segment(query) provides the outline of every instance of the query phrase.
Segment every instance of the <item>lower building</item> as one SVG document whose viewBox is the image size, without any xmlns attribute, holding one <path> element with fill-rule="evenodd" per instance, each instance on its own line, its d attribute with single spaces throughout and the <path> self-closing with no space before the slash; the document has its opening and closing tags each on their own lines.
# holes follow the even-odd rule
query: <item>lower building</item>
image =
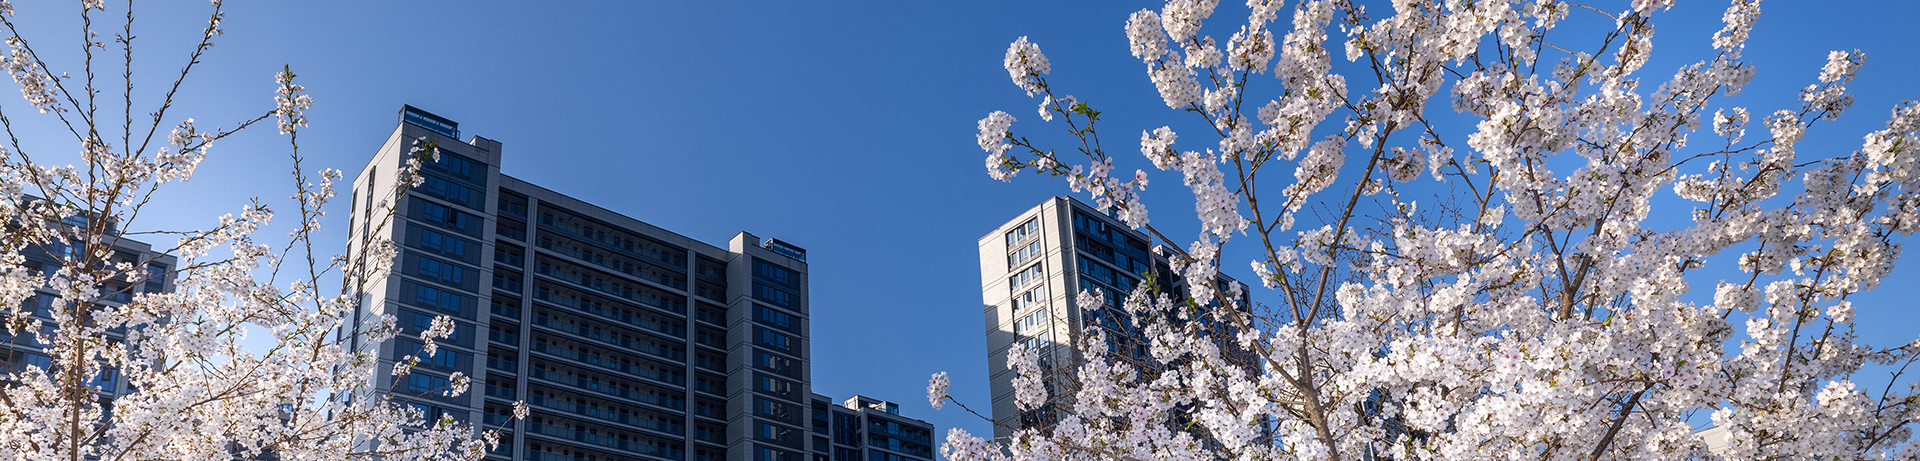
<svg viewBox="0 0 1920 461">
<path fill-rule="evenodd" d="M 814 394 L 812 398 L 811 441 L 812 461 L 933 461 L 933 425 L 923 421 L 898 415 L 898 404 L 856 395 L 836 404 L 824 395 Z"/>
</svg>

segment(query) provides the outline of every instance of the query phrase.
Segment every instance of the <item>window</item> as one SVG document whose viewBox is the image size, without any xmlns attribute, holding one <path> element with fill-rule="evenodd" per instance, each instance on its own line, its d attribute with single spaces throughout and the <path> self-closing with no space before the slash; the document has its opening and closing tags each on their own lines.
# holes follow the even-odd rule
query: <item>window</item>
<svg viewBox="0 0 1920 461">
<path fill-rule="evenodd" d="M 757 435 L 764 440 L 773 441 L 785 444 L 792 443 L 795 435 L 793 430 L 786 428 L 772 425 L 765 423 L 758 423 L 758 428 Z"/>
<path fill-rule="evenodd" d="M 767 285 L 756 283 L 755 285 L 758 298 L 781 307 L 794 307 L 794 295 L 785 291 Z"/>
<path fill-rule="evenodd" d="M 422 229 L 421 242 L 423 248 L 458 257 L 464 257 L 467 252 L 468 242 L 436 231 Z"/>
<path fill-rule="evenodd" d="M 429 315 L 417 313 L 412 313 L 413 317 L 413 323 L 412 327 L 413 333 L 418 334 L 422 333 L 431 328 L 432 323 L 436 317 Z M 442 339 L 446 341 L 457 341 L 462 335 L 465 328 L 460 322 L 454 322 L 454 328 L 448 337 Z"/>
<path fill-rule="evenodd" d="M 425 191 L 429 194 L 443 198 L 458 203 L 471 206 L 474 192 L 470 189 L 434 175 L 423 175 Z"/>
<path fill-rule="evenodd" d="M 444 348 L 438 348 L 433 356 L 429 357 L 424 354 L 423 346 L 416 346 L 416 351 L 412 354 L 421 359 L 422 364 L 433 365 L 448 368 L 456 368 L 458 361 L 458 352 Z M 424 316 L 416 318 L 426 318 Z"/>
<path fill-rule="evenodd" d="M 1043 264 L 1036 263 L 1024 270 L 1017 272 L 1009 278 L 1010 287 L 1016 289 L 1021 288 L 1032 282 L 1043 278 L 1044 274 Z"/>
<path fill-rule="evenodd" d="M 758 306 L 758 320 L 788 330 L 793 330 L 796 326 L 792 315 L 764 306 Z"/>
<path fill-rule="evenodd" d="M 481 172 L 476 162 L 459 155 L 450 153 L 443 150 L 438 154 L 439 160 L 430 164 L 434 169 L 446 172 L 464 178 L 476 178 L 477 174 Z"/>
<path fill-rule="evenodd" d="M 1025 309 L 1029 309 L 1036 306 L 1043 306 L 1047 301 L 1045 285 L 1034 288 L 1018 295 L 1013 296 L 1011 306 L 1015 312 Z"/>
<path fill-rule="evenodd" d="M 784 374 L 791 374 L 793 370 L 793 360 L 761 351 L 756 351 L 757 356 L 756 365 L 768 370 L 778 372 Z"/>
<path fill-rule="evenodd" d="M 1044 331 L 1038 334 L 1023 341 L 1029 351 L 1040 349 L 1038 348 L 1051 344 L 1051 337 L 1050 332 Z"/>
<path fill-rule="evenodd" d="M 759 390 L 783 396 L 790 396 L 793 391 L 793 384 L 789 382 L 768 376 L 764 375 L 759 375 L 756 383 Z"/>
<path fill-rule="evenodd" d="M 469 214 L 452 209 L 446 206 L 416 198 L 414 202 L 418 207 L 416 218 L 437 225 L 471 234 L 479 229 L 474 224 L 479 218 Z"/>
<path fill-rule="evenodd" d="M 417 373 L 409 374 L 408 381 L 408 390 L 412 392 L 421 393 L 437 391 L 448 387 L 448 383 L 447 379 Z"/>
<path fill-rule="evenodd" d="M 87 381 L 86 386 L 111 392 L 115 389 L 118 376 L 117 370 L 112 368 L 103 368 L 97 376 Z"/>
<path fill-rule="evenodd" d="M 1029 220 L 1006 234 L 1006 246 L 1011 247 L 1027 238 L 1038 234 L 1039 230 L 1039 224 L 1037 218 Z"/>
<path fill-rule="evenodd" d="M 1049 319 L 1047 309 L 1041 309 L 1033 313 L 1020 318 L 1014 322 L 1013 329 L 1015 333 L 1026 333 L 1047 324 Z"/>
<path fill-rule="evenodd" d="M 163 291 L 163 284 L 168 272 L 167 266 L 156 263 L 151 263 L 146 266 L 148 271 L 147 277 L 145 283 L 145 292 L 151 293 L 155 293 Z"/>
<path fill-rule="evenodd" d="M 761 397 L 758 401 L 757 409 L 760 415 L 783 421 L 791 420 L 792 415 L 792 410 L 790 405 L 762 398 Z"/>
<path fill-rule="evenodd" d="M 423 425 L 431 425 L 440 418 L 442 413 L 439 409 L 433 406 L 419 403 L 410 403 L 409 406 L 422 415 Z"/>
<path fill-rule="evenodd" d="M 447 263 L 430 258 L 420 257 L 418 275 L 436 281 L 459 286 L 464 280 L 465 269 L 459 266 Z"/>
<path fill-rule="evenodd" d="M 25 365 L 33 367 L 37 367 L 44 371 L 51 370 L 51 357 L 40 355 L 29 354 L 25 356 Z"/>
<path fill-rule="evenodd" d="M 457 314 L 461 312 L 463 304 L 461 296 L 451 292 L 423 285 L 415 285 L 416 294 L 414 303 L 421 306 L 432 307 Z"/>
<path fill-rule="evenodd" d="M 1041 254 L 1042 250 L 1041 242 L 1037 240 L 1008 255 L 1008 268 L 1018 267 L 1022 264 L 1033 259 Z"/>
<path fill-rule="evenodd" d="M 756 461 L 798 461 L 796 456 L 791 453 L 771 448 L 763 447 L 759 447 Z"/>
<path fill-rule="evenodd" d="M 1078 258 L 1078 264 L 1081 274 L 1114 289 L 1109 292 L 1124 292 L 1129 290 L 1137 284 L 1134 278 L 1128 276 L 1119 271 L 1113 270 L 1104 265 L 1087 258 Z"/>
<path fill-rule="evenodd" d="M 791 337 L 772 330 L 760 329 L 759 336 L 761 345 L 784 351 L 790 351 L 792 344 Z"/>
<path fill-rule="evenodd" d="M 786 286 L 792 286 L 795 280 L 794 274 L 791 270 L 772 264 L 763 261 L 755 260 L 756 271 L 756 275 L 764 279 Z"/>
</svg>

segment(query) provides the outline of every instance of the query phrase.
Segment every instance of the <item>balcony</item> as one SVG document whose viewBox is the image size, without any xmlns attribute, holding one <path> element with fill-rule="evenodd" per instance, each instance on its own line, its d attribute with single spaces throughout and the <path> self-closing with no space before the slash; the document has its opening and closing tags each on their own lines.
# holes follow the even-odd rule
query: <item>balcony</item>
<svg viewBox="0 0 1920 461">
<path fill-rule="evenodd" d="M 536 366 L 528 373 L 531 377 L 564 386 L 617 397 L 680 411 L 684 411 L 685 405 L 684 400 L 638 391 L 622 386 L 590 380 L 584 380 L 568 374 L 552 371 Z"/>
<path fill-rule="evenodd" d="M 529 422 L 527 432 L 605 447 L 614 448 L 630 452 L 677 460 L 685 459 L 684 451 L 630 440 L 624 440 L 601 434 L 575 430 L 552 425 Z M 529 459 L 544 459 L 576 461 L 571 457 L 562 458 L 555 455 L 551 458 L 535 458 L 531 456 L 534 451 L 529 450 Z"/>
<path fill-rule="evenodd" d="M 550 398 L 534 393 L 526 400 L 528 404 L 562 413 L 594 419 L 609 421 L 646 429 L 677 437 L 685 432 L 685 425 L 648 418 L 644 418 L 629 414 L 600 409 L 560 399 Z"/>
<path fill-rule="evenodd" d="M 540 339 L 533 341 L 532 350 L 609 370 L 616 371 L 657 381 L 677 386 L 684 386 L 686 377 L 648 368 L 630 365 L 626 363 L 614 360 L 592 353 L 583 352 L 564 346 L 549 344 Z"/>
<path fill-rule="evenodd" d="M 533 320 L 535 325 L 581 337 L 589 338 L 603 343 L 637 351 L 657 357 L 678 362 L 685 362 L 685 352 L 664 348 L 648 342 L 633 341 L 626 337 L 612 334 L 598 329 L 582 327 L 578 324 L 563 320 L 553 320 L 544 313 L 536 313 Z"/>
</svg>

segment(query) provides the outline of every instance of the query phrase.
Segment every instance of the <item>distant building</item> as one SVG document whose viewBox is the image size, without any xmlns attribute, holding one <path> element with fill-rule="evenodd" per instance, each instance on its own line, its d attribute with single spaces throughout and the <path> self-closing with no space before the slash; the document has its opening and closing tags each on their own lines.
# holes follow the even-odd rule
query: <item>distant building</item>
<svg viewBox="0 0 1920 461">
<path fill-rule="evenodd" d="M 857 395 L 837 404 L 828 397 L 814 393 L 812 397 L 811 425 L 812 429 L 812 461 L 934 461 L 933 425 L 923 421 L 898 415 L 898 404 Z"/>
<path fill-rule="evenodd" d="M 1185 297 L 1187 282 L 1172 271 L 1167 259 L 1177 251 L 1163 246 L 1149 246 L 1149 237 L 1096 209 L 1069 197 L 1053 197 L 1023 212 L 978 240 L 992 408 L 997 437 L 1009 436 L 1012 428 L 1044 426 L 1055 420 L 1054 410 L 1065 404 L 1050 404 L 1032 412 L 1018 411 L 1011 382 L 1017 373 L 1006 367 L 1008 347 L 1019 342 L 1039 351 L 1043 366 L 1061 374 L 1071 370 L 1079 359 L 1073 345 L 1081 333 L 1096 327 L 1107 332 L 1108 350 L 1145 364 L 1150 358 L 1136 325 L 1120 305 L 1129 292 L 1152 275 L 1158 290 L 1178 298 Z M 1074 303 L 1078 293 L 1097 289 L 1105 294 L 1106 306 L 1094 311 L 1083 310 Z M 1221 274 L 1219 283 L 1223 293 L 1239 283 Z M 1050 389 L 1052 399 L 1067 397 L 1068 389 Z M 1247 293 L 1243 284 L 1237 293 Z M 1238 305 L 1247 306 L 1244 297 Z M 1063 374 L 1062 381 L 1072 380 Z"/>
<path fill-rule="evenodd" d="M 177 261 L 174 256 L 154 251 L 149 244 L 124 237 L 114 222 L 94 223 L 86 214 L 77 214 L 57 223 L 45 223 L 51 226 L 59 226 L 70 235 L 83 236 L 90 225 L 98 225 L 97 230 L 102 230 L 100 244 L 113 248 L 103 264 L 124 263 L 145 272 L 138 280 L 132 281 L 119 277 L 103 282 L 99 298 L 90 301 L 107 306 L 114 306 L 130 302 L 135 294 L 172 292 Z M 0 331 L 0 372 L 11 372 L 21 370 L 30 365 L 49 369 L 52 363 L 41 345 L 27 335 L 14 338 Z M 29 245 L 21 251 L 26 269 L 50 277 L 70 260 L 87 260 L 86 249 L 56 242 L 49 245 Z M 28 299 L 20 310 L 51 323 L 50 310 L 60 308 L 60 295 L 56 290 L 42 286 Z M 127 384 L 117 369 L 107 368 L 87 383 L 101 399 L 109 399 L 127 393 Z M 109 331 L 108 336 L 116 340 L 123 338 L 123 332 Z M 28 202 L 42 200 L 35 197 L 24 197 Z"/>
<path fill-rule="evenodd" d="M 807 423 L 800 415 L 811 402 L 807 252 L 798 246 L 741 232 L 722 245 L 710 245 L 501 173 L 503 144 L 477 136 L 460 141 L 457 122 L 406 106 L 394 131 L 354 181 L 350 255 L 360 257 L 371 238 L 390 239 L 402 248 L 390 275 L 362 282 L 360 310 L 349 322 L 357 349 L 377 352 L 380 371 L 419 348 L 418 336 L 438 315 L 454 316 L 459 326 L 433 359 L 424 360 L 402 383 L 383 373 L 374 385 L 436 417 L 442 414 L 507 430 L 502 446 L 487 459 L 543 461 L 665 460 L 680 461 L 801 461 L 810 452 Z M 374 204 L 392 197 L 414 139 L 438 143 L 441 159 L 423 169 L 424 182 L 401 197 L 389 224 Z M 404 333 L 379 344 L 359 340 L 375 314 L 395 315 Z M 471 376 L 474 392 L 454 398 L 440 395 L 453 371 Z M 525 422 L 508 422 L 513 401 L 528 401 L 533 412 Z"/>
</svg>

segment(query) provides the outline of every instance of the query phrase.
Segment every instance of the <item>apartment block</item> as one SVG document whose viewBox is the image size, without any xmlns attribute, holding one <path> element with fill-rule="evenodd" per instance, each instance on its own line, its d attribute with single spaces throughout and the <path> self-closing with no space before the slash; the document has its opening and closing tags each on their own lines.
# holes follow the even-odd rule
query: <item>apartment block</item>
<svg viewBox="0 0 1920 461">
<path fill-rule="evenodd" d="M 1179 298 L 1185 296 L 1187 283 L 1172 270 L 1167 260 L 1178 251 L 1164 246 L 1151 246 L 1148 236 L 1127 226 L 1118 219 L 1070 197 L 1053 197 L 1020 213 L 978 240 L 992 408 L 996 436 L 1005 437 L 1014 429 L 1048 425 L 1056 418 L 1055 409 L 1070 406 L 1064 399 L 1071 390 L 1049 385 L 1050 400 L 1062 402 L 1022 413 L 1016 406 L 1012 381 L 1017 374 L 1006 367 L 1009 346 L 1023 343 L 1040 354 L 1041 362 L 1056 383 L 1071 383 L 1070 373 L 1081 359 L 1073 345 L 1085 333 L 1097 328 L 1106 332 L 1108 352 L 1152 368 L 1147 350 L 1133 319 L 1120 305 L 1129 292 L 1147 280 L 1154 280 L 1156 290 Z M 1089 310 L 1075 304 L 1079 292 L 1096 290 L 1105 294 L 1105 304 Z M 1237 281 L 1223 275 L 1218 282 L 1222 288 L 1238 285 Z"/>
<path fill-rule="evenodd" d="M 399 124 L 354 181 L 349 256 L 363 257 L 368 243 L 387 238 L 401 249 L 388 276 L 356 280 L 361 300 L 351 332 L 356 349 L 378 352 L 380 371 L 421 348 L 418 336 L 437 316 L 452 316 L 458 325 L 454 336 L 441 341 L 440 352 L 398 382 L 382 373 L 376 386 L 434 416 L 445 415 L 509 433 L 489 460 L 566 461 L 649 460 L 700 461 L 802 461 L 813 451 L 801 410 L 811 405 L 807 252 L 794 244 L 742 232 L 717 245 L 690 238 L 502 173 L 503 144 L 476 135 L 461 141 L 457 122 L 409 106 L 401 108 Z M 403 189 L 399 175 L 418 139 L 438 145 L 440 159 L 425 163 L 418 186 Z M 397 317 L 403 334 L 382 342 L 364 341 L 362 333 L 380 313 Z M 440 393 L 455 371 L 471 377 L 473 392 L 452 398 Z M 511 421 L 511 404 L 524 399 L 531 406 L 528 420 Z M 380 206 L 393 204 L 390 217 Z"/>
<path fill-rule="evenodd" d="M 838 403 L 826 396 L 814 394 L 812 398 L 811 426 L 812 461 L 934 461 L 933 426 L 923 421 L 901 416 L 896 403 L 856 395 Z"/>
</svg>

